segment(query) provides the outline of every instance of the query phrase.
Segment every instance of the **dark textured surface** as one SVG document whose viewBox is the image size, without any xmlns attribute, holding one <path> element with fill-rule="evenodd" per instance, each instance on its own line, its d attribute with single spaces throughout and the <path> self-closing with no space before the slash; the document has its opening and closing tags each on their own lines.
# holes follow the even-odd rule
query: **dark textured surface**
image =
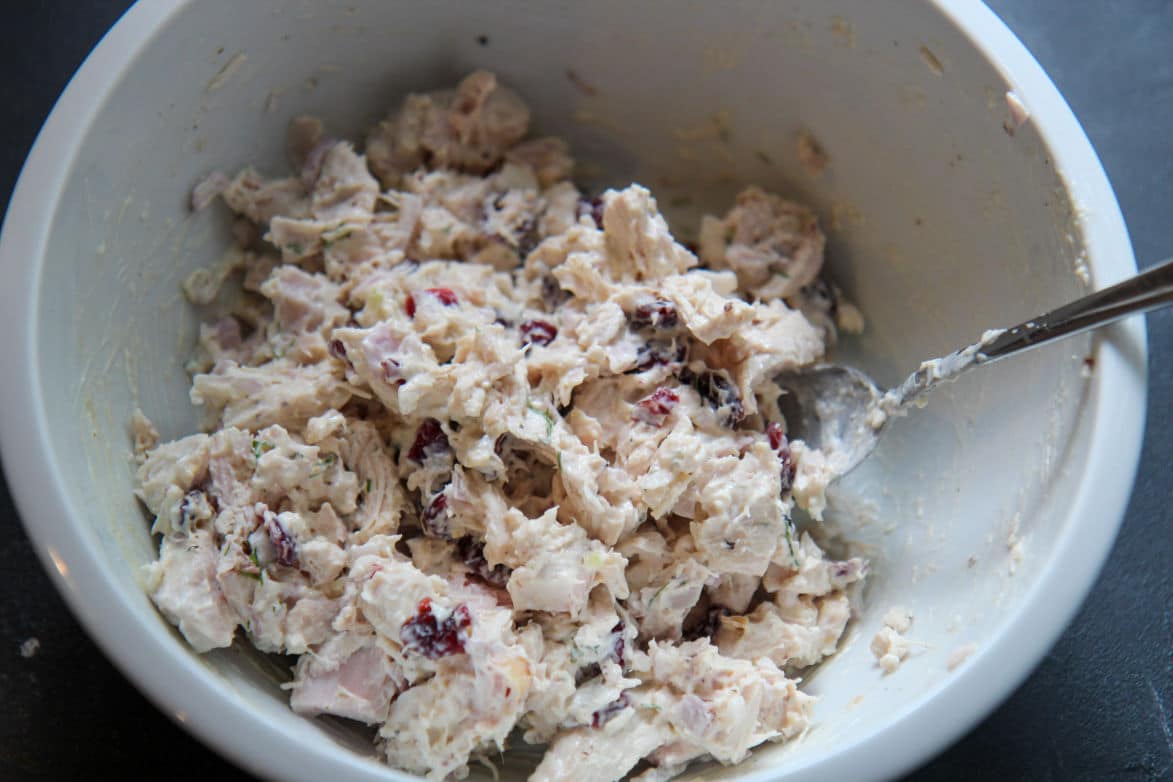
<svg viewBox="0 0 1173 782">
<path fill-rule="evenodd" d="M 1171 626 L 1173 537 L 1173 483 L 1168 470 L 1173 457 L 1173 310 L 1149 317 L 1150 359 L 1149 419 L 1140 472 L 1123 529 L 1104 572 L 1075 622 L 1027 682 L 998 710 L 954 746 L 909 778 L 915 782 L 982 780 L 1173 780 L 1173 630 Z M 247 778 L 174 726 L 133 689 L 88 640 L 49 583 L 20 528 L 6 488 L 0 483 L 0 726 L 0 779 L 242 779 Z M 997 0 L 990 3 L 1042 63 L 1074 109 L 1103 160 L 1128 222 L 1138 259 L 1143 266 L 1173 253 L 1173 3 L 1163 0 L 1091 1 L 1045 0 Z M 115 0 L 39 0 L 12 6 L 0 31 L 0 97 L 6 112 L 0 156 L 0 192 L 6 201 L 34 135 L 76 66 L 128 3 Z M 23 659 L 19 645 L 30 636 L 41 640 L 39 653 Z"/>
</svg>

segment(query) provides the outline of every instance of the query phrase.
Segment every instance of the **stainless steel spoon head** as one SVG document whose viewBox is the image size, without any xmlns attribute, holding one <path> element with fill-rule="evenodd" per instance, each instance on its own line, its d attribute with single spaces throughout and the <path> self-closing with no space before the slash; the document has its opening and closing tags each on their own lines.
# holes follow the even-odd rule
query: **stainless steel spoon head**
<svg viewBox="0 0 1173 782">
<path fill-rule="evenodd" d="M 779 398 L 779 407 L 787 422 L 788 436 L 792 439 L 800 439 L 824 452 L 837 474 L 841 475 L 852 469 L 872 452 L 887 417 L 880 405 L 883 393 L 867 375 L 851 367 L 832 365 L 820 365 L 815 367 L 779 374 L 774 381 L 786 392 Z"/>
<path fill-rule="evenodd" d="M 909 404 L 919 404 L 928 391 L 976 367 L 1112 322 L 1126 316 L 1173 304 L 1173 259 L 1169 259 L 1140 274 L 1009 329 L 986 331 L 978 342 L 940 358 L 927 360 L 900 385 L 890 391 L 881 391 L 869 377 L 854 368 L 825 364 L 780 374 L 774 380 L 785 391 L 778 403 L 788 425 L 788 435 L 823 451 L 835 476 L 842 476 L 870 454 L 887 419 L 906 410 Z"/>
</svg>

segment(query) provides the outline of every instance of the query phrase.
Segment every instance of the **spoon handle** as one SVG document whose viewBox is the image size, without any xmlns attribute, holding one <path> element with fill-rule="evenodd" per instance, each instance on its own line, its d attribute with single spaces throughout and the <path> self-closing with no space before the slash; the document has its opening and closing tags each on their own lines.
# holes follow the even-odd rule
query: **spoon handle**
<svg viewBox="0 0 1173 782">
<path fill-rule="evenodd" d="M 1141 273 L 1111 287 L 1091 294 L 1006 330 L 989 332 L 977 343 L 944 357 L 925 362 L 899 386 L 888 394 L 885 405 L 890 409 L 901 408 L 941 383 L 953 379 L 969 369 L 1110 323 L 1129 315 L 1141 313 L 1173 303 L 1173 257 Z"/>
<path fill-rule="evenodd" d="M 975 364 L 986 363 L 1101 326 L 1132 314 L 1142 313 L 1173 303 L 1173 258 L 1164 261 L 1147 270 L 1111 287 L 1098 291 L 1005 331 L 984 344 L 980 349 Z"/>
</svg>

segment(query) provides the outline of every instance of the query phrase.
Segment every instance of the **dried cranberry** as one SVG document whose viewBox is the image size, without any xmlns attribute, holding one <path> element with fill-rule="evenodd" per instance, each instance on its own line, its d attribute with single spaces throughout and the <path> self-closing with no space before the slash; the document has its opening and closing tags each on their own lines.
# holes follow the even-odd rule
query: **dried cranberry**
<svg viewBox="0 0 1173 782">
<path fill-rule="evenodd" d="M 458 299 L 456 295 L 451 289 L 438 287 L 434 288 L 427 288 L 424 292 L 436 298 L 445 306 L 454 306 L 458 303 Z M 405 302 L 405 309 L 408 316 L 414 318 L 416 310 L 416 303 L 413 295 L 409 294 Z"/>
<path fill-rule="evenodd" d="M 609 721 L 618 713 L 629 706 L 629 699 L 627 693 L 623 692 L 616 700 L 608 704 L 592 714 L 591 728 L 600 728 Z"/>
<path fill-rule="evenodd" d="M 545 320 L 533 319 L 522 323 L 519 328 L 522 344 L 535 344 L 543 346 L 547 346 L 554 340 L 558 333 L 557 327 Z"/>
<path fill-rule="evenodd" d="M 208 496 L 201 490 L 192 490 L 185 495 L 180 505 L 179 528 L 188 529 L 193 519 L 198 520 L 208 518 L 215 513 Z"/>
<path fill-rule="evenodd" d="M 671 329 L 678 325 L 678 315 L 676 307 L 672 302 L 664 300 L 655 300 L 639 304 L 630 315 L 630 323 L 634 328 Z"/>
<path fill-rule="evenodd" d="M 511 575 L 510 569 L 503 565 L 489 566 L 484 554 L 484 544 L 469 536 L 463 536 L 457 543 L 457 552 L 463 562 L 475 576 L 496 587 L 505 587 Z"/>
<path fill-rule="evenodd" d="M 423 421 L 417 431 L 415 439 L 408 453 L 408 459 L 422 464 L 429 456 L 449 450 L 449 445 L 447 437 L 437 420 L 429 418 Z"/>
<path fill-rule="evenodd" d="M 635 372 L 643 372 L 654 367 L 683 362 L 687 359 L 687 345 L 683 343 L 678 344 L 673 340 L 651 340 L 639 348 L 637 352 Z"/>
<path fill-rule="evenodd" d="M 298 559 L 295 540 L 279 521 L 276 514 L 266 509 L 264 513 L 264 521 L 265 529 L 275 549 L 278 563 L 286 567 L 293 567 L 297 565 Z"/>
<path fill-rule="evenodd" d="M 709 406 L 713 408 L 721 425 L 731 428 L 737 425 L 744 417 L 744 408 L 738 391 L 724 370 L 716 370 L 706 369 L 696 374 L 686 366 L 679 374 L 681 381 L 693 387 Z"/>
<path fill-rule="evenodd" d="M 384 380 L 389 383 L 395 383 L 400 386 L 406 382 L 402 377 L 400 370 L 400 365 L 398 361 L 392 358 L 384 358 L 380 363 L 380 367 Z"/>
<path fill-rule="evenodd" d="M 425 597 L 418 605 L 416 614 L 401 627 L 400 639 L 406 649 L 432 659 L 436 659 L 449 655 L 464 652 L 466 631 L 471 625 L 471 616 L 465 604 L 458 605 L 447 618 L 438 622 L 433 611 L 430 598 Z"/>
<path fill-rule="evenodd" d="M 328 344 L 328 351 L 330 355 L 349 364 L 350 364 L 345 347 L 341 340 L 337 339 L 331 339 Z"/>
<path fill-rule="evenodd" d="M 610 638 L 611 648 L 605 660 L 609 659 L 613 660 L 619 665 L 621 669 L 625 667 L 625 649 L 624 626 L 623 622 L 619 621 L 610 631 Z"/>
<path fill-rule="evenodd" d="M 421 523 L 426 534 L 432 537 L 450 538 L 450 527 L 447 516 L 448 503 L 445 492 L 437 493 L 424 509 L 421 515 Z"/>
<path fill-rule="evenodd" d="M 601 661 L 613 660 L 622 670 L 625 666 L 625 649 L 624 626 L 621 620 L 610 630 L 609 639 L 610 648 Z M 578 669 L 575 679 L 577 685 L 601 675 L 601 662 L 595 662 Z"/>
<path fill-rule="evenodd" d="M 766 432 L 771 448 L 777 452 L 781 467 L 781 493 L 787 493 L 792 487 L 796 472 L 796 467 L 788 440 L 779 423 L 771 422 L 767 427 Z"/>
<path fill-rule="evenodd" d="M 720 628 L 720 622 L 721 618 L 730 614 L 729 610 L 722 606 L 712 606 L 706 613 L 699 622 L 684 633 L 684 640 L 689 641 L 696 640 L 700 638 L 712 638 Z"/>
<path fill-rule="evenodd" d="M 597 228 L 603 230 L 603 222 L 604 204 L 601 196 L 596 196 L 591 198 L 580 198 L 577 206 L 576 215 L 579 217 L 589 215 L 595 223 Z"/>
<path fill-rule="evenodd" d="M 635 420 L 655 426 L 662 426 L 666 418 L 679 402 L 679 396 L 676 391 L 665 387 L 661 387 L 647 397 L 637 402 L 633 414 Z"/>
</svg>

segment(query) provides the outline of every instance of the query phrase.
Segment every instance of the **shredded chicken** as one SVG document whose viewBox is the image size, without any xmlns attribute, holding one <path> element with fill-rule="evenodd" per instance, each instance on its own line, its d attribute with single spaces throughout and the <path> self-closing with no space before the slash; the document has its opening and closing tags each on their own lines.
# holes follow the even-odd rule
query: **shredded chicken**
<svg viewBox="0 0 1173 782">
<path fill-rule="evenodd" d="M 674 238 L 651 193 L 636 184 L 588 199 L 570 181 L 574 163 L 560 138 L 526 138 L 530 113 L 519 97 L 486 72 L 475 72 L 453 89 L 411 95 L 371 131 L 361 152 L 310 116 L 293 120 L 285 146 L 293 171 L 273 180 L 252 169 L 205 178 L 191 196 L 195 209 L 220 201 L 235 214 L 239 245 L 185 286 L 192 303 L 220 308 L 200 332 L 190 398 L 205 413 L 205 431 L 167 442 L 141 412 L 133 420 L 140 497 L 162 542 L 147 585 L 154 603 L 198 652 L 232 645 L 240 634 L 260 650 L 298 656 L 289 690 L 297 713 L 334 715 L 374 725 L 388 764 L 436 780 L 462 777 L 471 761 L 506 750 L 511 736 L 549 747 L 532 780 L 618 780 L 644 762 L 643 780 L 667 780 L 698 758 L 736 764 L 761 742 L 790 740 L 808 727 L 812 698 L 797 689 L 799 672 L 835 653 L 851 614 L 850 587 L 866 575 L 866 562 L 830 559 L 791 519 L 796 503 L 818 518 L 830 473 L 820 451 L 786 437 L 772 376 L 819 360 L 850 305 L 820 278 L 824 237 L 811 210 L 753 187 L 742 193 L 727 216 L 704 218 L 699 258 Z M 222 287 L 240 284 L 241 296 L 220 297 Z"/>
</svg>

